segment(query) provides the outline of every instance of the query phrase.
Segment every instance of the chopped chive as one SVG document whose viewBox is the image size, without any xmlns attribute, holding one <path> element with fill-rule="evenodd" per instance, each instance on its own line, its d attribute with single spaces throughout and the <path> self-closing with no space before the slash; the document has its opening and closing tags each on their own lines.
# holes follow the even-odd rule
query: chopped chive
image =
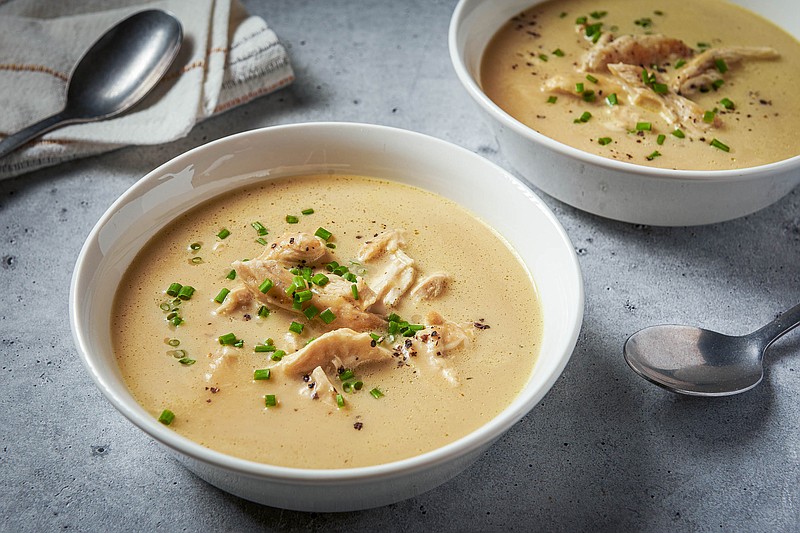
<svg viewBox="0 0 800 533">
<path fill-rule="evenodd" d="M 184 322 L 182 318 L 178 316 L 174 316 L 170 321 L 172 325 L 176 327 L 181 325 Z"/>
<path fill-rule="evenodd" d="M 327 243 L 326 242 L 326 247 L 330 249 L 334 249 L 336 248 L 336 244 L 334 243 L 329 243 L 331 242 Z"/>
<path fill-rule="evenodd" d="M 685 138 L 685 136 L 684 132 L 680 129 L 677 129 L 670 133 L 674 136 L 681 139 Z"/>
<path fill-rule="evenodd" d="M 270 313 L 270 311 L 266 306 L 262 305 L 259 309 L 257 313 L 259 317 L 264 318 L 268 317 Z"/>
<path fill-rule="evenodd" d="M 294 300 L 292 305 L 292 309 L 297 310 L 302 310 L 303 304 L 302 306 L 302 302 L 295 300 Z"/>
<path fill-rule="evenodd" d="M 348 393 L 352 393 L 353 391 L 352 386 L 352 382 L 349 382 L 349 381 L 342 384 L 342 389 L 343 387 L 344 392 Z"/>
<path fill-rule="evenodd" d="M 194 251 L 201 249 L 201 243 L 197 242 L 193 242 L 195 243 L 190 244 L 189 248 Z"/>
<path fill-rule="evenodd" d="M 606 97 L 606 102 L 610 105 L 618 105 L 618 98 L 615 92 Z"/>
<path fill-rule="evenodd" d="M 720 104 L 724 107 L 729 110 L 735 109 L 735 105 L 733 101 L 726 97 L 721 100 L 720 99 Z"/>
<path fill-rule="evenodd" d="M 609 137 L 603 137 L 598 139 L 598 143 L 602 146 L 604 146 L 611 143 L 612 141 L 613 140 Z"/>
<path fill-rule="evenodd" d="M 345 403 L 343 396 L 341 394 L 337 394 L 336 396 L 336 400 L 338 408 L 340 408 L 344 407 Z"/>
<path fill-rule="evenodd" d="M 582 99 L 587 102 L 594 102 L 596 99 L 595 92 L 592 90 L 584 90 L 582 94 Z"/>
<path fill-rule="evenodd" d="M 260 237 L 255 240 L 255 241 L 263 246 L 267 246 L 268 243 L 264 238 Z"/>
<path fill-rule="evenodd" d="M 264 236 L 268 234 L 268 230 L 266 228 L 261 222 L 257 221 L 251 223 L 251 226 L 256 230 L 258 235 L 260 236 Z"/>
<path fill-rule="evenodd" d="M 359 296 L 358 289 L 356 284 L 352 284 L 351 287 L 351 292 L 354 300 L 359 300 Z"/>
<path fill-rule="evenodd" d="M 668 87 L 666 84 L 662 83 L 653 83 L 652 86 L 653 91 L 659 94 L 664 94 L 668 93 Z"/>
<path fill-rule="evenodd" d="M 346 381 L 355 377 L 354 373 L 351 369 L 347 369 L 339 373 L 338 377 L 339 377 L 340 381 Z"/>
<path fill-rule="evenodd" d="M 218 232 L 217 237 L 224 240 L 224 239 L 228 237 L 231 233 L 228 229 L 224 228 Z"/>
<path fill-rule="evenodd" d="M 722 79 L 716 79 L 718 80 L 714 80 L 711 85 L 712 85 L 713 89 L 716 90 L 720 89 L 724 84 L 724 80 Z"/>
<path fill-rule="evenodd" d="M 170 296 L 177 297 L 179 293 L 183 286 L 181 284 L 177 283 L 172 283 L 165 292 Z"/>
<path fill-rule="evenodd" d="M 222 288 L 219 293 L 214 299 L 214 301 L 220 304 L 222 303 L 230 292 L 230 290 L 226 288 Z"/>
<path fill-rule="evenodd" d="M 236 272 L 235 270 L 231 270 L 227 275 L 226 278 L 230 280 L 235 280 L 236 278 Z"/>
<path fill-rule="evenodd" d="M 729 152 L 731 148 L 717 139 L 715 137 L 710 143 L 710 145 L 721 150 L 725 152 Z"/>
<path fill-rule="evenodd" d="M 171 307 L 168 302 L 162 302 L 159 306 L 162 311 L 166 312 L 170 311 Z"/>
<path fill-rule="evenodd" d="M 652 130 L 652 126 L 650 122 L 637 122 L 636 127 L 635 126 L 636 131 L 648 131 Z"/>
<path fill-rule="evenodd" d="M 600 19 L 606 16 L 607 15 L 607 11 L 595 11 L 591 13 L 590 14 L 591 17 L 596 19 Z"/>
<path fill-rule="evenodd" d="M 308 209 L 303 209 L 301 212 L 301 214 L 306 215 L 310 215 L 314 213 L 314 209 L 312 208 L 306 208 Z"/>
<path fill-rule="evenodd" d="M 547 55 L 545 54 L 539 54 L 538 56 L 541 61 L 547 62 L 549 59 Z"/>
<path fill-rule="evenodd" d="M 311 319 L 320 313 L 319 309 L 313 305 L 309 305 L 303 312 L 307 319 Z"/>
<path fill-rule="evenodd" d="M 179 359 L 183 358 L 187 356 L 187 351 L 182 349 L 177 349 L 179 350 L 171 350 L 166 353 L 177 359 Z"/>
<path fill-rule="evenodd" d="M 320 317 L 326 324 L 330 324 L 334 320 L 336 319 L 336 315 L 332 312 L 330 308 L 328 308 L 320 313 Z"/>
<path fill-rule="evenodd" d="M 377 399 L 385 395 L 376 387 L 369 391 L 372 396 Z"/>
<path fill-rule="evenodd" d="M 591 118 L 592 116 L 590 112 L 586 111 L 578 118 L 573 121 L 573 122 L 578 123 L 584 123 L 588 122 Z"/>
<path fill-rule="evenodd" d="M 342 277 L 346 280 L 352 283 L 356 283 L 357 279 L 356 275 L 351 272 L 345 272 Z"/>
<path fill-rule="evenodd" d="M 180 345 L 180 340 L 176 338 L 172 338 L 168 340 L 167 343 L 169 346 L 176 347 Z"/>
<path fill-rule="evenodd" d="M 552 52 L 552 54 L 558 57 L 564 57 L 565 54 L 564 53 L 559 47 Z"/>
<path fill-rule="evenodd" d="M 584 24 L 587 22 L 587 17 L 583 16 L 576 18 L 575 23 L 579 25 Z"/>
<path fill-rule="evenodd" d="M 275 350 L 270 357 L 270 359 L 277 362 L 282 360 L 281 359 L 286 355 L 286 352 L 282 350 Z"/>
<path fill-rule="evenodd" d="M 326 241 L 330 240 L 332 233 L 324 228 L 320 227 L 319 227 L 316 231 L 314 235 Z"/>
<path fill-rule="evenodd" d="M 602 33 L 601 31 L 597 31 L 597 32 L 593 34 L 591 41 L 596 44 L 599 40 L 600 36 L 601 38 Z"/>
<path fill-rule="evenodd" d="M 203 263 L 203 261 L 202 257 L 197 256 L 192 258 L 191 257 L 190 262 L 193 264 L 199 264 Z"/>
<path fill-rule="evenodd" d="M 271 372 L 269 368 L 264 368 L 266 369 L 256 369 L 254 372 L 253 379 L 256 380 L 269 380 Z"/>
<path fill-rule="evenodd" d="M 728 71 L 728 67 L 726 63 L 723 59 L 719 58 L 716 58 L 714 62 L 716 67 L 719 72 L 723 74 Z"/>
<path fill-rule="evenodd" d="M 634 21 L 635 24 L 644 28 L 648 28 L 648 27 L 652 26 L 652 19 L 648 17 L 644 17 Z"/>
<path fill-rule="evenodd" d="M 713 111 L 705 111 L 703 117 L 703 121 L 710 124 L 714 122 L 715 116 L 717 114 Z"/>
<path fill-rule="evenodd" d="M 312 273 L 312 269 L 309 267 L 303 267 L 301 271 L 301 275 L 305 281 L 311 281 Z"/>
<path fill-rule="evenodd" d="M 329 281 L 329 278 L 323 274 L 319 273 L 313 276 L 312 275 L 311 281 L 315 284 L 321 287 L 326 285 Z"/>
<path fill-rule="evenodd" d="M 353 384 L 353 389 L 357 390 L 361 390 L 363 387 L 363 382 L 361 381 L 355 381 Z"/>
<path fill-rule="evenodd" d="M 223 335 L 218 338 L 220 345 L 234 345 L 237 341 L 237 339 L 234 333 L 229 333 Z"/>
<path fill-rule="evenodd" d="M 602 23 L 596 23 L 587 25 L 585 29 L 585 33 L 586 37 L 593 37 L 597 36 L 598 38 L 601 33 Z M 594 38 L 593 40 L 595 43 L 596 41 Z"/>
<path fill-rule="evenodd" d="M 304 325 L 297 322 L 292 321 L 289 327 L 289 331 L 297 334 L 301 334 L 304 328 Z"/>
<path fill-rule="evenodd" d="M 274 345 L 260 344 L 258 344 L 254 346 L 254 352 L 258 353 L 269 352 L 274 352 L 276 349 Z"/>
<path fill-rule="evenodd" d="M 576 83 L 575 89 L 576 87 L 576 93 L 583 93 L 584 89 L 584 84 L 582 82 Z"/>
<path fill-rule="evenodd" d="M 176 415 L 172 411 L 168 409 L 164 409 L 160 415 L 158 419 L 159 422 L 165 425 L 170 425 L 173 421 Z"/>
<path fill-rule="evenodd" d="M 286 215 L 285 219 L 287 223 L 292 224 L 296 224 L 299 222 L 299 218 L 297 216 L 291 215 Z"/>
<path fill-rule="evenodd" d="M 651 161 L 657 157 L 661 156 L 663 154 L 659 153 L 661 152 L 655 151 L 650 154 L 651 155 L 646 156 L 647 161 Z"/>
<path fill-rule="evenodd" d="M 549 96 L 546 103 L 553 104 L 557 102 L 557 97 L 555 96 Z"/>
<path fill-rule="evenodd" d="M 244 346 L 244 340 L 242 339 L 238 339 L 233 344 L 234 347 L 240 348 Z"/>
<path fill-rule="evenodd" d="M 656 141 L 658 145 L 663 145 L 664 141 L 665 143 L 666 136 L 663 134 L 659 134 Z"/>
<path fill-rule="evenodd" d="M 188 366 L 192 365 L 196 363 L 196 360 L 186 357 L 184 357 L 180 359 L 179 358 L 178 362 L 186 366 Z"/>
<path fill-rule="evenodd" d="M 295 298 L 297 302 L 303 303 L 312 299 L 313 295 L 311 290 L 306 289 L 302 291 L 297 291 L 295 294 Z"/>
<path fill-rule="evenodd" d="M 265 395 L 265 406 L 269 408 L 269 407 L 273 407 L 277 406 L 277 400 L 275 395 Z"/>
<path fill-rule="evenodd" d="M 181 300 L 189 300 L 192 296 L 195 291 L 194 287 L 188 286 L 183 286 L 180 290 L 177 295 Z"/>
<path fill-rule="evenodd" d="M 675 66 L 676 69 L 683 67 L 686 63 L 687 62 L 683 59 L 678 59 L 680 60 L 676 61 Z"/>
<path fill-rule="evenodd" d="M 587 80 L 593 83 L 597 84 L 599 80 L 597 78 L 590 74 L 587 74 L 586 77 Z"/>
<path fill-rule="evenodd" d="M 271 279 L 267 278 L 259 285 L 259 289 L 261 293 L 267 293 L 272 287 L 273 289 L 274 284 Z"/>
</svg>

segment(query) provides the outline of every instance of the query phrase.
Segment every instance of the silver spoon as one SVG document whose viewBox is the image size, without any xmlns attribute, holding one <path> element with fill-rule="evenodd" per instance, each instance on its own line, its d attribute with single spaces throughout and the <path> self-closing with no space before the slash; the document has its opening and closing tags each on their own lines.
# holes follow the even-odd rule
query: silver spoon
<svg viewBox="0 0 800 533">
<path fill-rule="evenodd" d="M 0 143 L 0 158 L 42 134 L 63 125 L 101 120 L 121 113 L 140 101 L 161 79 L 177 55 L 182 41 L 182 28 L 180 22 L 172 15 L 160 10 L 153 9 L 139 12 L 121 21 L 95 42 L 81 58 L 70 76 L 67 88 L 67 99 L 63 110 L 32 125 L 8 137 Z"/>
<path fill-rule="evenodd" d="M 633 370 L 646 379 L 673 392 L 698 396 L 721 396 L 737 394 L 755 387 L 763 378 L 763 357 L 766 350 L 773 342 L 800 324 L 800 305 L 797 305 L 756 331 L 745 336 L 730 336 L 695 327 L 675 325 L 665 325 L 649 327 L 637 332 L 627 339 L 623 348 L 625 360 Z"/>
</svg>

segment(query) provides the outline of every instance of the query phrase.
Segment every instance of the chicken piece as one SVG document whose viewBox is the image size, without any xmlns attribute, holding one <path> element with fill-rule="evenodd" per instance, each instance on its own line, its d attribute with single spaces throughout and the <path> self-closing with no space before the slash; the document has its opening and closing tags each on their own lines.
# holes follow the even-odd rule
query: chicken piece
<svg viewBox="0 0 800 533">
<path fill-rule="evenodd" d="M 366 241 L 362 244 L 357 254 L 358 260 L 364 262 L 372 261 L 382 256 L 388 252 L 394 252 L 402 248 L 405 244 L 405 230 L 399 229 L 395 229 L 385 231 Z"/>
<path fill-rule="evenodd" d="M 284 357 L 281 361 L 272 367 L 273 370 L 283 372 L 288 375 L 297 375 L 301 376 L 307 374 L 317 367 L 328 367 L 335 371 L 341 366 L 349 369 L 353 369 L 365 363 L 378 362 L 393 360 L 392 352 L 376 344 L 369 333 L 360 333 L 348 328 L 341 328 L 325 333 L 301 349 Z"/>
<path fill-rule="evenodd" d="M 452 279 L 448 273 L 444 272 L 436 272 L 426 276 L 415 285 L 410 291 L 410 295 L 417 300 L 428 300 L 436 298 L 442 294 L 446 288 L 448 284 Z"/>
<path fill-rule="evenodd" d="M 716 115 L 711 123 L 706 123 L 703 119 L 704 111 L 693 101 L 671 92 L 663 94 L 656 93 L 641 80 L 641 67 L 627 64 L 609 64 L 608 69 L 621 81 L 631 103 L 638 106 L 657 112 L 671 125 L 675 127 L 679 126 L 691 133 L 701 135 L 712 127 L 719 127 L 722 123 L 720 118 Z"/>
<path fill-rule="evenodd" d="M 579 66 L 579 70 L 591 72 L 605 72 L 607 65 L 622 63 L 648 68 L 652 65 L 660 65 L 666 62 L 681 58 L 693 57 L 694 51 L 681 40 L 661 35 L 623 35 L 616 38 L 604 32 L 605 39 L 601 38 L 599 42 L 584 54 Z"/>
<path fill-rule="evenodd" d="M 723 47 L 709 49 L 697 55 L 678 71 L 678 75 L 670 83 L 671 90 L 679 94 L 685 95 L 694 93 L 704 86 L 708 86 L 717 80 L 722 79 L 722 75 L 717 66 L 717 61 L 721 60 L 728 66 L 736 64 L 745 59 L 775 59 L 781 56 L 777 51 L 769 47 Z"/>
<path fill-rule="evenodd" d="M 322 328 L 328 330 L 342 327 L 346 327 L 359 331 L 369 331 L 385 327 L 386 321 L 378 315 L 364 310 L 364 304 L 359 293 L 359 300 L 355 300 L 351 291 L 351 283 L 332 275 L 328 284 L 322 287 L 315 285 L 311 288 L 313 295 L 311 303 L 321 311 L 329 308 L 337 317 L 331 324 L 319 323 Z M 281 308 L 301 315 L 303 310 L 293 309 L 293 297 L 285 292 L 293 282 L 294 276 L 285 266 L 274 260 L 257 258 L 246 262 L 236 261 L 231 265 L 237 271 L 237 276 L 255 299 L 269 306 Z M 274 286 L 264 294 L 259 288 L 266 279 L 270 279 Z M 369 288 L 361 281 L 358 290 L 363 291 L 366 297 L 370 297 Z"/>
<path fill-rule="evenodd" d="M 271 243 L 258 259 L 267 259 L 274 260 L 280 263 L 291 265 L 311 265 L 323 261 L 328 258 L 328 249 L 322 239 L 311 234 L 299 232 L 300 233 L 286 233 L 273 243 Z"/>
<path fill-rule="evenodd" d="M 218 306 L 214 313 L 218 315 L 228 315 L 250 304 L 253 300 L 252 293 L 244 286 L 240 286 L 231 290 L 228 294 L 223 303 Z"/>
<path fill-rule="evenodd" d="M 389 255 L 385 264 L 383 273 L 368 282 L 375 295 L 370 309 L 381 312 L 388 307 L 393 307 L 402 296 L 406 293 L 413 283 L 416 277 L 416 270 L 414 266 L 414 260 L 398 248 Z"/>
<path fill-rule="evenodd" d="M 204 377 L 206 382 L 215 384 L 217 386 L 230 383 L 236 383 L 239 379 L 239 373 L 237 367 L 241 350 L 231 346 L 220 346 L 212 353 L 207 354 L 210 359 Z"/>
<path fill-rule="evenodd" d="M 333 385 L 325 372 L 321 366 L 317 366 L 308 376 L 308 382 L 304 379 L 303 384 L 300 390 L 300 394 L 314 400 L 318 400 L 327 405 L 334 408 L 338 407 L 336 400 L 337 390 Z"/>
<path fill-rule="evenodd" d="M 447 361 L 447 355 L 452 351 L 466 345 L 474 339 L 474 331 L 471 326 L 462 326 L 454 322 L 446 320 L 438 313 L 432 311 L 426 318 L 426 327 L 418 332 L 412 337 L 405 338 L 395 349 L 396 353 L 402 355 L 406 363 L 411 364 L 417 368 L 421 367 L 428 371 L 437 373 L 452 386 L 456 386 L 460 384 L 455 370 L 451 368 Z"/>
</svg>

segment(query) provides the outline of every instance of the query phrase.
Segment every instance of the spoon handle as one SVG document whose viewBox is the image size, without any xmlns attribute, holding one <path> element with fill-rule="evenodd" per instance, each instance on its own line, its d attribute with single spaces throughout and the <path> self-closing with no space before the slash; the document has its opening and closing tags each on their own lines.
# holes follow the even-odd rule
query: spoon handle
<svg viewBox="0 0 800 533">
<path fill-rule="evenodd" d="M 763 341 L 765 348 L 800 324 L 800 303 L 780 315 L 776 319 L 754 332 L 747 336 Z"/>
<path fill-rule="evenodd" d="M 58 113 L 48 117 L 25 128 L 18 132 L 11 135 L 0 142 L 0 158 L 2 158 L 34 138 L 63 124 L 76 121 L 68 114 L 65 109 Z"/>
</svg>

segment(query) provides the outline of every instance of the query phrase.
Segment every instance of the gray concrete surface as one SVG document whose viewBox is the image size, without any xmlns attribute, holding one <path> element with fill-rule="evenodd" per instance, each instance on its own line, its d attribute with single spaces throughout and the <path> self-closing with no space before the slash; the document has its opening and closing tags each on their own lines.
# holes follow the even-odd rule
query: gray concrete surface
<svg viewBox="0 0 800 533">
<path fill-rule="evenodd" d="M 800 530 L 800 337 L 791 333 L 772 349 L 764 383 L 739 397 L 709 400 L 677 397 L 647 383 L 629 371 L 620 353 L 625 338 L 641 327 L 662 322 L 694 323 L 735 335 L 750 331 L 800 300 L 800 190 L 756 214 L 721 225 L 669 229 L 635 226 L 590 216 L 545 196 L 578 249 L 586 284 L 586 320 L 570 364 L 542 403 L 503 437 L 476 464 L 450 482 L 418 498 L 377 509 L 347 514 L 308 514 L 263 507 L 223 493 L 192 475 L 114 410 L 89 379 L 73 347 L 67 316 L 68 286 L 73 265 L 86 234 L 115 198 L 152 168 L 190 148 L 239 131 L 274 124 L 323 120 L 365 121 L 417 130 L 454 142 L 505 166 L 505 161 L 448 64 L 446 32 L 455 1 L 372 2 L 246 1 L 250 10 L 265 17 L 287 45 L 298 77 L 294 86 L 203 123 L 186 138 L 165 146 L 130 148 L 0 182 L 0 513 L 0 531 L 221 531 L 266 530 L 477 531 L 781 531 Z"/>
</svg>

